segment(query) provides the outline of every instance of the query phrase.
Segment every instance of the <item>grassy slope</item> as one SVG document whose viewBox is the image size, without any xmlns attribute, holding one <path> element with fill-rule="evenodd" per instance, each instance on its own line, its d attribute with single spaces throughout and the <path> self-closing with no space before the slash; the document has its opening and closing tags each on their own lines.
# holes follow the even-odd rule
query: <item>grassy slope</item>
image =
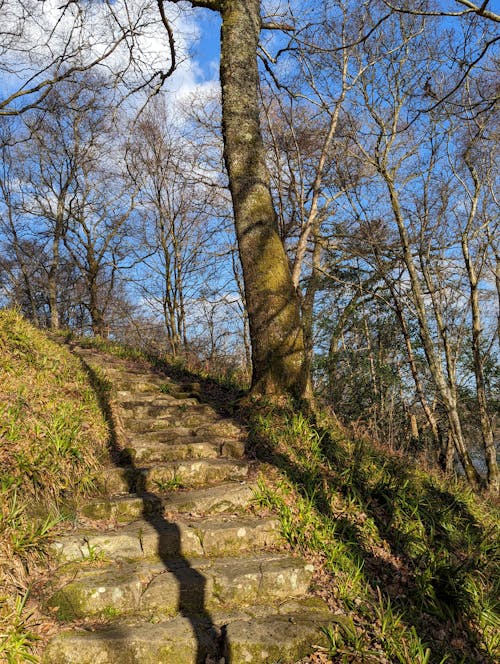
<svg viewBox="0 0 500 664">
<path fill-rule="evenodd" d="M 316 582 L 318 592 L 327 599 L 337 617 L 328 633 L 330 644 L 328 654 L 334 662 L 398 662 L 404 664 L 423 664 L 429 662 L 461 662 L 465 664 L 500 661 L 500 598 L 498 509 L 475 496 L 463 484 L 447 482 L 437 474 L 418 470 L 409 460 L 376 448 L 367 441 L 348 440 L 331 420 L 314 426 L 299 414 L 274 409 L 253 417 L 253 440 L 258 456 L 267 459 L 270 467 L 262 484 L 260 501 L 279 511 L 285 536 L 293 547 L 302 551 L 321 565 Z"/>
<path fill-rule="evenodd" d="M 424 664 L 430 662 L 495 662 L 499 656 L 499 590 L 498 509 L 472 495 L 466 487 L 445 482 L 441 477 L 415 469 L 409 460 L 391 455 L 365 441 L 350 441 L 334 422 L 325 420 L 314 426 L 298 413 L 254 404 L 250 412 L 240 414 L 245 423 L 250 423 L 252 451 L 267 464 L 258 499 L 276 510 L 281 518 L 283 533 L 291 547 L 317 563 L 316 591 L 329 602 L 335 615 L 328 633 L 331 648 L 315 655 L 310 662 L 397 662 L 407 664 Z M 0 340 L 2 369 L 9 374 L 1 388 L 4 427 L 0 457 L 0 472 L 8 478 L 1 489 L 3 510 L 0 536 L 24 565 L 43 539 L 43 528 L 31 526 L 24 511 L 14 518 L 16 495 L 24 501 L 34 496 L 45 506 L 37 523 L 58 510 L 67 488 L 74 483 L 81 491 L 90 486 L 98 455 L 104 452 L 106 431 L 93 394 L 73 358 L 10 313 L 0 313 Z M 142 354 L 117 345 L 87 340 L 88 345 L 96 345 L 122 357 L 141 358 Z M 211 398 L 229 404 L 232 395 L 207 379 L 204 388 Z M 11 602 L 0 631 L 10 625 L 13 646 L 23 633 L 22 625 L 15 630 Z M 4 589 L 9 582 L 5 566 L 0 568 Z M 22 572 L 16 584 L 23 588 Z"/>
<path fill-rule="evenodd" d="M 100 459 L 106 454 L 108 430 L 94 393 L 78 361 L 66 350 L 29 325 L 14 311 L 0 311 L 0 660 L 9 662 L 36 661 L 30 657 L 42 626 L 35 602 L 28 595 L 42 569 L 43 549 L 51 529 L 71 511 L 71 501 L 92 489 Z"/>
</svg>

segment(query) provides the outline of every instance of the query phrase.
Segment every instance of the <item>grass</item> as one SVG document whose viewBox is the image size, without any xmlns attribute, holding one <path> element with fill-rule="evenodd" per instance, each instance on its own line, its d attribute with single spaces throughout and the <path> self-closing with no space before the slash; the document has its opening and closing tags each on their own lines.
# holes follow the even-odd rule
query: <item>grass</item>
<svg viewBox="0 0 500 664">
<path fill-rule="evenodd" d="M 276 510 L 280 517 L 283 535 L 292 547 L 314 560 L 319 565 L 318 588 L 340 620 L 326 630 L 329 657 L 335 662 L 396 662 L 402 664 L 499 662 L 500 596 L 498 510 L 478 497 L 462 484 L 447 482 L 437 474 L 421 471 L 402 456 L 395 456 L 365 440 L 349 440 L 336 423 L 326 418 L 314 424 L 299 413 L 269 407 L 251 416 L 254 452 L 268 464 L 256 499 L 261 503 Z"/>
<path fill-rule="evenodd" d="M 325 630 L 327 644 L 318 661 L 389 664 L 492 664 L 500 659 L 498 510 L 492 502 L 485 502 L 458 481 L 453 483 L 430 471 L 419 469 L 408 459 L 381 448 L 366 440 L 349 438 L 333 419 L 321 415 L 315 422 L 294 411 L 255 403 L 238 414 L 251 427 L 250 443 L 256 456 L 265 464 L 256 500 L 279 514 L 283 535 L 291 548 L 316 564 L 315 592 L 327 601 L 332 611 L 331 623 Z M 204 392 L 231 408 L 237 389 L 226 380 L 216 389 L 206 372 L 177 363 L 172 367 L 165 360 L 103 340 L 77 340 L 125 359 L 145 361 L 183 380 L 202 379 Z M 53 426 L 48 437 L 55 458 L 78 463 L 72 435 L 64 439 L 63 429 Z M 31 648 L 29 622 L 18 631 L 26 637 L 26 652 Z M 25 408 L 23 398 L 10 399 L 13 411 Z M 19 518 L 17 498 L 11 501 L 13 524 Z M 14 425 L 10 435 L 14 441 L 19 434 Z"/>
<path fill-rule="evenodd" d="M 0 311 L 0 371 L 2 378 L 0 385 L 0 659 L 13 664 L 36 661 L 36 648 L 41 618 L 32 590 L 41 568 L 45 547 L 53 530 L 72 510 L 72 504 L 80 494 L 87 494 L 93 490 L 100 463 L 106 454 L 108 430 L 94 393 L 80 364 L 68 351 L 28 324 L 13 310 Z"/>
</svg>

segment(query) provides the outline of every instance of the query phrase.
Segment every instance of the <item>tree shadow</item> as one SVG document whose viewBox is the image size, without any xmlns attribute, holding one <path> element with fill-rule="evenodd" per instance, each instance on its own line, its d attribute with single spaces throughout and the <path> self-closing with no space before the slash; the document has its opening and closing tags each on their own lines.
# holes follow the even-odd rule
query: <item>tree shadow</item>
<svg viewBox="0 0 500 664">
<path fill-rule="evenodd" d="M 253 449 L 257 457 L 277 467 L 324 520 L 332 525 L 335 540 L 342 543 L 352 561 L 358 566 L 374 598 L 380 597 L 402 616 L 402 622 L 433 650 L 432 661 L 440 662 L 446 655 L 446 662 L 494 662 L 494 656 L 486 652 L 477 620 L 478 598 L 474 583 L 487 573 L 494 580 L 498 563 L 498 550 L 474 514 L 465 500 L 441 487 L 431 478 L 416 477 L 408 462 L 375 449 L 359 440 L 350 451 L 340 441 L 333 438 L 330 430 L 315 426 L 319 436 L 321 461 L 312 469 L 310 464 L 302 464 L 282 446 L 277 446 L 267 434 L 258 432 L 252 436 Z M 363 524 L 368 522 L 385 544 L 388 556 L 369 546 Z M 344 514 L 332 509 L 332 494 L 337 494 L 351 510 L 362 517 L 361 523 Z M 491 606 L 499 605 L 493 588 L 483 600 Z M 286 419 L 290 414 L 281 412 L 278 416 Z"/>
<path fill-rule="evenodd" d="M 159 512 L 150 509 L 148 505 L 160 502 L 161 497 L 145 489 L 141 474 L 141 468 L 133 465 L 129 456 L 123 454 L 119 442 L 118 427 L 108 394 L 109 386 L 106 379 L 102 377 L 80 356 L 80 361 L 96 394 L 100 408 L 108 424 L 110 433 L 108 449 L 110 458 L 116 467 L 123 469 L 128 487 L 128 493 L 143 498 L 143 506 L 141 518 L 157 532 L 157 547 L 156 556 L 161 562 L 166 572 L 174 575 L 178 589 L 177 614 L 189 622 L 195 644 L 195 664 L 204 664 L 208 661 L 218 662 L 222 660 L 225 644 L 225 630 L 217 626 L 207 608 L 207 579 L 184 554 L 182 532 L 176 523 L 168 520 Z M 190 661 L 190 653 L 182 652 L 184 642 L 179 637 L 179 643 L 172 644 L 176 655 Z M 114 634 L 117 638 L 128 636 L 126 628 L 110 624 Z M 106 632 L 102 632 L 101 638 L 106 639 Z M 230 664 L 226 655 L 225 664 Z"/>
</svg>

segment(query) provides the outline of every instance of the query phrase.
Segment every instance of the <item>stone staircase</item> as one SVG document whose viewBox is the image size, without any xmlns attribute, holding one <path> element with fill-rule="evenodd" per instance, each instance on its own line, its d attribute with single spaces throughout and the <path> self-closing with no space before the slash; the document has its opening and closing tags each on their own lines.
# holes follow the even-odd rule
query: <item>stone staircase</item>
<svg viewBox="0 0 500 664">
<path fill-rule="evenodd" d="M 58 564 L 47 590 L 47 606 L 68 626 L 49 642 L 42 657 L 43 664 L 193 664 L 294 663 L 314 651 L 314 645 L 325 642 L 320 627 L 328 622 L 328 609 L 321 600 L 306 595 L 314 569 L 301 558 L 284 553 L 277 519 L 252 507 L 257 466 L 245 459 L 245 431 L 201 401 L 198 385 L 182 385 L 146 367 L 90 349 L 74 348 L 90 372 L 104 372 L 114 386 L 115 466 L 102 469 L 102 496 L 83 503 L 75 527 L 53 543 L 53 552 Z"/>
</svg>

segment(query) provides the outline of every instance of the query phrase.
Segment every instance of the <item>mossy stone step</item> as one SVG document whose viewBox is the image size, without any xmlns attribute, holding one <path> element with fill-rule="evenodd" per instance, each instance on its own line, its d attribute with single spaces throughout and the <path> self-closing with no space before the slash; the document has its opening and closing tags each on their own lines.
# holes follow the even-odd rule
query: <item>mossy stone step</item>
<svg viewBox="0 0 500 664">
<path fill-rule="evenodd" d="M 204 417 L 206 421 L 220 417 L 210 407 L 202 405 L 196 400 L 180 400 L 170 396 L 148 395 L 148 398 L 138 399 L 121 400 L 118 404 L 123 411 L 125 418 L 133 417 L 138 419 L 157 418 L 179 418 L 186 414 Z"/>
<path fill-rule="evenodd" d="M 315 645 L 326 645 L 326 638 L 320 627 L 328 625 L 328 612 L 315 610 L 303 610 L 297 613 L 279 613 L 254 616 L 250 613 L 242 616 L 215 612 L 198 619 L 178 616 L 169 620 L 152 623 L 139 623 L 133 619 L 117 621 L 111 625 L 98 631 L 80 629 L 61 633 L 50 642 L 43 655 L 42 664 L 198 664 L 209 661 L 220 662 L 223 655 L 229 664 L 291 664 L 310 653 Z"/>
<path fill-rule="evenodd" d="M 225 458 L 223 459 L 187 459 L 183 461 L 176 461 L 160 464 L 156 464 L 148 468 L 138 469 L 137 482 L 136 486 L 138 491 L 157 492 L 164 493 L 177 486 L 192 487 L 197 487 L 213 483 L 230 480 L 246 479 L 251 466 L 247 461 Z"/>
<path fill-rule="evenodd" d="M 145 559 L 159 559 L 164 560 L 177 557 L 232 555 L 245 551 L 260 551 L 279 542 L 279 521 L 273 517 L 209 517 L 199 521 L 193 520 L 185 520 L 167 521 L 159 517 L 152 516 L 150 520 L 141 520 L 106 531 L 91 529 L 84 529 L 75 534 L 62 537 L 52 542 L 51 549 L 60 561 L 77 561 L 98 559 L 131 561 Z"/>
<path fill-rule="evenodd" d="M 256 484 L 251 482 L 231 482 L 216 485 L 212 487 L 175 492 L 163 498 L 163 506 L 165 514 L 174 513 L 216 514 L 224 512 L 242 510 L 250 505 L 256 490 Z"/>
<path fill-rule="evenodd" d="M 136 493 L 137 479 L 139 475 L 138 469 L 133 466 L 112 466 L 102 469 L 98 481 L 99 487 L 103 495 L 108 496 L 110 495 Z"/>
<path fill-rule="evenodd" d="M 145 376 L 140 379 L 119 379 L 116 383 L 117 386 L 113 393 L 118 400 L 127 400 L 130 398 L 137 398 L 141 395 L 151 396 L 149 395 L 159 396 L 162 392 L 162 388 L 165 381 L 159 377 L 151 378 Z"/>
<path fill-rule="evenodd" d="M 260 617 L 256 617 L 251 620 L 242 620 L 229 623 L 225 629 L 224 650 L 225 661 L 234 664 L 274 664 L 280 662 L 291 664 L 310 654 L 316 645 L 326 646 L 327 639 L 321 628 L 328 625 L 328 615 L 309 614 L 301 612 L 297 614 Z"/>
<path fill-rule="evenodd" d="M 228 457 L 242 459 L 245 452 L 245 442 L 236 440 L 223 440 L 219 438 L 205 439 L 201 437 L 185 436 L 184 438 L 164 441 L 158 441 L 138 438 L 128 442 L 124 448 L 124 453 L 133 465 L 149 464 L 155 462 L 164 462 L 189 459 Z"/>
<path fill-rule="evenodd" d="M 195 424 L 189 418 L 182 418 L 170 420 L 159 418 L 152 418 L 145 420 L 138 420 L 135 426 L 130 427 L 130 422 L 125 419 L 124 424 L 129 436 L 138 437 L 145 439 L 149 438 L 153 440 L 173 440 L 179 436 L 219 437 L 237 439 L 244 437 L 245 433 L 242 428 L 230 421 L 222 419 L 217 421 L 210 422 L 202 421 L 200 424 L 198 418 L 194 418 Z"/>
<path fill-rule="evenodd" d="M 143 623 L 137 624 L 133 622 L 117 624 L 110 628 L 97 631 L 76 630 L 60 634 L 50 642 L 43 655 L 42 664 L 198 664 L 210 656 L 216 658 L 220 652 L 219 635 L 209 619 L 195 621 L 181 616 L 169 621 L 156 624 Z"/>
<path fill-rule="evenodd" d="M 139 495 L 135 494 L 125 494 L 99 498 L 87 502 L 80 507 L 79 512 L 86 517 L 96 520 L 112 520 L 120 522 L 128 522 L 137 520 L 143 516 L 161 512 L 163 507 L 162 500 L 160 497 L 150 494 Z"/>
<path fill-rule="evenodd" d="M 146 432 L 155 431 L 177 427 L 182 427 L 192 429 L 209 426 L 219 423 L 219 417 L 215 414 L 210 415 L 202 412 L 190 412 L 172 407 L 169 411 L 165 410 L 161 413 L 146 417 L 133 416 L 129 417 L 129 413 L 125 413 L 123 420 L 124 425 L 129 432 L 141 434 Z M 226 424 L 221 419 L 221 423 Z"/>
<path fill-rule="evenodd" d="M 235 608 L 252 604 L 264 605 L 304 595 L 307 591 L 311 579 L 313 568 L 302 560 L 284 555 L 269 554 L 250 557 L 195 561 L 174 560 L 163 563 L 117 563 L 95 569 L 72 565 L 62 571 L 53 583 L 57 588 L 47 604 L 58 609 L 58 616 L 63 619 L 70 619 L 97 616 L 103 617 L 137 613 L 152 615 L 173 616 L 182 611 L 194 616 L 215 608 Z"/>
<path fill-rule="evenodd" d="M 99 482 L 102 493 L 107 496 L 121 494 L 155 492 L 165 493 L 175 488 L 186 487 L 196 487 L 217 482 L 232 480 L 241 480 L 246 478 L 250 469 L 250 464 L 243 460 L 223 457 L 211 459 L 188 459 L 155 464 L 149 467 L 123 466 L 114 466 L 103 469 Z"/>
<path fill-rule="evenodd" d="M 226 440 L 242 440 L 246 438 L 246 433 L 242 428 L 227 420 L 221 420 L 216 422 L 201 425 L 193 427 L 181 425 L 177 426 L 164 426 L 141 432 L 127 432 L 130 440 L 145 442 L 177 443 L 187 439 L 191 439 L 195 437 L 201 440 L 213 440 L 217 439 Z"/>
<path fill-rule="evenodd" d="M 112 520 L 120 522 L 126 522 L 135 521 L 145 515 L 162 512 L 169 513 L 192 513 L 215 514 L 224 512 L 241 510 L 249 506 L 256 489 L 256 485 L 243 482 L 229 482 L 206 488 L 189 490 L 178 490 L 163 498 L 152 494 L 129 494 L 104 497 L 88 501 L 80 507 L 79 512 L 86 517 L 96 520 Z"/>
</svg>

